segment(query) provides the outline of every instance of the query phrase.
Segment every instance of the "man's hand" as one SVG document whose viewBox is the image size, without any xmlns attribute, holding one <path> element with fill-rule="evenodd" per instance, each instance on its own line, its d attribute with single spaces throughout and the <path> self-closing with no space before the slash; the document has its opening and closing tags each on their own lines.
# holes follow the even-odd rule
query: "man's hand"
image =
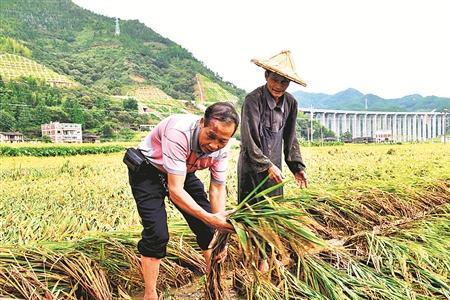
<svg viewBox="0 0 450 300">
<path fill-rule="evenodd" d="M 302 170 L 303 171 L 299 171 L 294 174 L 295 179 L 297 183 L 300 187 L 301 188 L 305 187 L 306 188 L 308 187 L 308 183 L 306 173 Z"/>
<path fill-rule="evenodd" d="M 216 229 L 225 231 L 230 232 L 235 232 L 233 227 L 231 223 L 227 222 L 227 218 L 226 218 L 229 214 L 233 212 L 233 210 L 228 210 L 230 211 L 224 211 L 212 214 L 208 217 L 207 222 L 210 226 Z"/>
<path fill-rule="evenodd" d="M 216 259 L 217 263 L 221 263 L 224 262 L 227 256 L 228 250 L 228 245 L 225 245 L 224 249 L 219 253 L 217 254 Z"/>
<path fill-rule="evenodd" d="M 217 254 L 215 258 L 217 263 L 220 263 L 224 262 L 227 256 L 228 245 L 226 244 L 224 248 L 221 252 Z M 208 247 L 210 249 L 211 249 L 216 245 L 218 234 L 219 236 L 219 231 L 216 231 Z"/>
<path fill-rule="evenodd" d="M 281 171 L 276 165 L 272 164 L 272 165 L 268 170 L 269 179 L 270 179 L 276 182 L 277 183 L 281 183 L 284 178 L 284 177 Z"/>
</svg>

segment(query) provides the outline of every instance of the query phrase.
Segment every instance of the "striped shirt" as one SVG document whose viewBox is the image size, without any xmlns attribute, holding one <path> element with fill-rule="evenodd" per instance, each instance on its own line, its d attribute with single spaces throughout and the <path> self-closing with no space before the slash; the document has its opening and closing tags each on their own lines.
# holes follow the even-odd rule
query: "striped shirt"
<svg viewBox="0 0 450 300">
<path fill-rule="evenodd" d="M 218 151 L 207 154 L 201 151 L 198 140 L 200 131 L 199 122 L 200 117 L 194 115 L 185 114 L 181 115 L 173 115 L 161 121 L 143 140 L 138 147 L 154 166 L 166 173 L 181 175 L 186 175 L 186 173 L 192 173 L 198 170 L 209 168 L 211 175 L 211 180 L 216 183 L 224 184 L 226 180 L 226 174 L 228 163 L 229 149 L 228 145 Z"/>
</svg>

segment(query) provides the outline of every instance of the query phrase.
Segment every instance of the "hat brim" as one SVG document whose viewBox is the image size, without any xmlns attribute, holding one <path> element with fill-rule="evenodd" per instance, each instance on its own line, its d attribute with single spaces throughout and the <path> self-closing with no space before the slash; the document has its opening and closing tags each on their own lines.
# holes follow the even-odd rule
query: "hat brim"
<svg viewBox="0 0 450 300">
<path fill-rule="evenodd" d="M 297 74 L 289 72 L 284 71 L 279 69 L 274 66 L 267 64 L 256 59 L 254 59 L 250 60 L 258 66 L 265 69 L 278 74 L 296 83 L 305 87 L 308 85 L 297 75 Z"/>
</svg>

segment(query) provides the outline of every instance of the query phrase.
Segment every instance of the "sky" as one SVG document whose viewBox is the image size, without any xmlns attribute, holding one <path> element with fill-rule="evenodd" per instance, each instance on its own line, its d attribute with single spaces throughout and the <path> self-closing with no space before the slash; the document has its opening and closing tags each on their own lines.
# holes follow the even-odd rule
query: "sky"
<svg viewBox="0 0 450 300">
<path fill-rule="evenodd" d="M 253 58 L 268 58 L 284 50 L 290 50 L 299 76 L 309 85 L 305 88 L 292 82 L 288 90 L 333 94 L 348 88 L 354 88 L 364 93 L 371 93 L 386 98 L 398 98 L 409 94 L 432 95 L 450 97 L 450 2 L 446 0 L 278 0 L 226 0 L 73 0 L 80 6 L 102 15 L 124 19 L 137 19 L 158 33 L 182 46 L 224 79 L 249 92 L 265 83 L 263 70 L 249 61 Z"/>
</svg>

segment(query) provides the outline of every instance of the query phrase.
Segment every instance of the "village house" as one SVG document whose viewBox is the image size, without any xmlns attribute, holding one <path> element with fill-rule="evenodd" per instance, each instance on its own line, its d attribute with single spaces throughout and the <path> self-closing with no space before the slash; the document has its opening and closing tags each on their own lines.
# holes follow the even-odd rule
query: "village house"
<svg viewBox="0 0 450 300">
<path fill-rule="evenodd" d="M 81 124 L 71 123 L 67 123 L 51 122 L 47 124 L 42 124 L 41 127 L 42 136 L 49 136 L 53 143 L 82 143 L 82 131 Z"/>
<path fill-rule="evenodd" d="M 99 135 L 91 134 L 82 134 L 82 139 L 83 143 L 100 143 L 100 137 Z"/>
<path fill-rule="evenodd" d="M 0 132 L 0 142 L 3 143 L 17 143 L 24 142 L 23 134 L 19 132 Z"/>
</svg>

